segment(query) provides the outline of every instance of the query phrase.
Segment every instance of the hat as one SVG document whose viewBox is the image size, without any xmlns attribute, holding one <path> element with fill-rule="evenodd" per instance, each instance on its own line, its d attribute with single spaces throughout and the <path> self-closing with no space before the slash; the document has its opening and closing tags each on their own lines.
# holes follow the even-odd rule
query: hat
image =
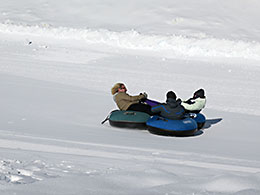
<svg viewBox="0 0 260 195">
<path fill-rule="evenodd" d="M 204 89 L 200 89 L 194 92 L 194 96 L 193 97 L 195 98 L 200 97 L 201 98 L 205 98 L 205 94 Z"/>
<path fill-rule="evenodd" d="M 117 83 L 111 88 L 111 92 L 112 94 L 113 95 L 118 92 L 118 89 L 124 84 L 122 83 Z"/>
<path fill-rule="evenodd" d="M 166 94 L 167 99 L 170 98 L 172 98 L 176 100 L 176 94 L 172 91 L 167 92 L 167 96 Z"/>
</svg>

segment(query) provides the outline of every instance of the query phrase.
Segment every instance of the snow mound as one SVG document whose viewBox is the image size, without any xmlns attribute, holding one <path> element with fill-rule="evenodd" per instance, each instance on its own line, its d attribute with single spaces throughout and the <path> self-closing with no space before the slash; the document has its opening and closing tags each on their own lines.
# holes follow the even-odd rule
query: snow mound
<svg viewBox="0 0 260 195">
<path fill-rule="evenodd" d="M 247 177 L 239 175 L 240 176 L 234 175 L 221 175 L 213 178 L 207 183 L 203 186 L 204 189 L 208 191 L 215 192 L 236 193 L 248 191 L 253 191 L 260 190 L 259 183 L 259 181 L 256 181 L 260 179 L 260 178 L 257 179 L 253 177 Z"/>
<path fill-rule="evenodd" d="M 57 174 L 53 173 L 52 168 L 49 166 L 44 162 L 40 160 L 36 160 L 28 162 L 18 160 L 14 160 L 8 159 L 6 160 L 1 160 L 0 163 L 0 183 L 24 184 L 32 183 L 37 181 L 41 181 L 48 178 L 53 178 L 58 176 Z"/>
<path fill-rule="evenodd" d="M 148 50 L 160 52 L 164 52 L 166 51 L 170 52 L 173 57 L 183 57 L 187 56 L 192 57 L 209 57 L 232 58 L 242 58 L 256 60 L 260 60 L 260 43 L 255 41 L 230 40 L 226 39 L 220 39 L 204 35 L 202 36 L 196 36 L 168 35 L 142 34 L 134 30 L 119 32 L 110 31 L 106 29 L 100 29 L 96 30 L 90 29 L 80 29 L 65 27 L 54 27 L 48 24 L 33 25 L 21 24 L 17 24 L 8 21 L 0 24 L 0 32 L 4 33 L 24 35 L 56 38 L 61 39 L 65 39 L 82 40 L 89 44 L 97 43 L 127 49 L 135 49 Z"/>
</svg>

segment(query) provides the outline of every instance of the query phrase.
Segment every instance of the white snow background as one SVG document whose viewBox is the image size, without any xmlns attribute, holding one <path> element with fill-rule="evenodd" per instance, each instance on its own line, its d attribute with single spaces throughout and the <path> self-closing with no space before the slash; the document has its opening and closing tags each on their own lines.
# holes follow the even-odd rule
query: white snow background
<svg viewBox="0 0 260 195">
<path fill-rule="evenodd" d="M 256 0 L 84 0 L 7 0 L 0 0 L 0 194 L 7 195 L 70 195 L 107 194 L 174 195 L 260 195 L 260 129 L 259 125 L 260 109 L 260 11 L 260 2 Z M 205 126 L 196 136 L 186 137 L 167 137 L 154 135 L 145 130 L 119 129 L 100 123 L 116 106 L 110 93 L 111 86 L 119 81 L 125 83 L 130 94 L 135 95 L 145 91 L 150 98 L 164 102 L 167 90 L 174 90 L 181 99 L 189 99 L 194 91 L 202 87 L 206 90 L 207 104 L 203 112 L 207 119 Z"/>
</svg>

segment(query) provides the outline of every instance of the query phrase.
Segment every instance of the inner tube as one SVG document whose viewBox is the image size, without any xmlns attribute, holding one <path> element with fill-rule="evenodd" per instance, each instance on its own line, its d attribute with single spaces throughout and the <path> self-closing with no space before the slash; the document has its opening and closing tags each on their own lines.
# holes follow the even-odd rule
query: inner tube
<svg viewBox="0 0 260 195">
<path fill-rule="evenodd" d="M 194 119 L 197 123 L 198 129 L 202 129 L 204 127 L 206 120 L 205 116 L 201 113 L 195 113 L 197 114 L 192 114 L 190 117 Z"/>
<path fill-rule="evenodd" d="M 156 116 L 152 116 L 146 123 L 149 132 L 153 134 L 169 136 L 189 136 L 194 135 L 194 134 L 197 130 L 197 122 L 191 118 L 187 118 L 180 120 L 174 120 L 168 119 L 160 116 L 154 115 Z"/>
<path fill-rule="evenodd" d="M 115 110 L 111 112 L 109 117 L 108 119 L 111 126 L 123 128 L 131 128 L 142 129 L 146 129 L 146 124 L 147 120 L 151 117 L 147 113 L 135 111 L 127 111 Z"/>
</svg>

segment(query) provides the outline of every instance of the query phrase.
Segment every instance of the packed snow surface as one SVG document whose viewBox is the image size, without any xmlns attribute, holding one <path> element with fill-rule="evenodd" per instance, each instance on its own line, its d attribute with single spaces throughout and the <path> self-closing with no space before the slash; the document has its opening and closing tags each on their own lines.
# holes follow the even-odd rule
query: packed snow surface
<svg viewBox="0 0 260 195">
<path fill-rule="evenodd" d="M 200 0 L 196 1 L 186 0 L 125 0 L 121 1 L 109 0 L 54 0 L 28 0 L 18 1 L 11 0 L 1 2 L 0 13 L 0 87 L 1 94 L 0 125 L 0 193 L 5 195 L 52 194 L 70 195 L 75 194 L 140 194 L 205 195 L 260 195 L 260 156 L 258 150 L 260 146 L 259 120 L 260 114 L 260 28 L 259 17 L 260 3 L 255 0 Z M 110 93 L 111 86 L 119 81 L 125 83 L 130 94 L 148 93 L 150 98 L 164 103 L 166 91 L 172 90 L 183 100 L 188 99 L 196 89 L 202 88 L 206 90 L 207 104 L 203 112 L 207 119 L 204 128 L 195 135 L 188 137 L 167 137 L 154 135 L 145 130 L 122 129 L 111 127 L 108 123 L 100 124 L 110 111 L 117 109 Z"/>
</svg>

